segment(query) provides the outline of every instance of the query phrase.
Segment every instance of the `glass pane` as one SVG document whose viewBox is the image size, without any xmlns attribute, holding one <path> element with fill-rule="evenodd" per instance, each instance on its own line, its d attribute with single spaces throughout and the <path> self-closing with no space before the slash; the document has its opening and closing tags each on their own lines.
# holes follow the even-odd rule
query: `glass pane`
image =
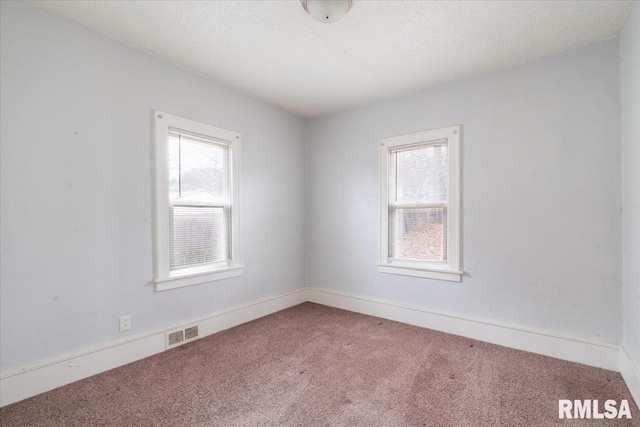
<svg viewBox="0 0 640 427">
<path fill-rule="evenodd" d="M 402 203 L 447 203 L 448 177 L 447 144 L 436 144 L 416 147 L 400 150 L 391 155 L 390 187 L 390 201 Z"/>
<path fill-rule="evenodd" d="M 428 208 L 426 209 L 390 209 L 389 216 L 389 256 L 393 258 L 422 260 L 429 261 L 446 261 L 446 234 L 447 230 L 446 219 L 446 208 Z"/>
<path fill-rule="evenodd" d="M 194 207 L 174 206 L 171 211 L 170 247 L 170 264 L 172 270 L 198 265 L 226 261 L 230 259 L 228 216 L 224 208 L 212 207 Z"/>
<path fill-rule="evenodd" d="M 169 134 L 168 143 L 169 178 L 169 199 L 175 199 L 179 198 L 180 192 L 179 183 L 180 185 L 180 150 L 179 137 L 173 134 Z"/>
<path fill-rule="evenodd" d="M 169 158 L 169 190 L 171 199 L 177 199 L 197 201 L 216 201 L 225 204 L 229 202 L 230 193 L 229 162 L 229 147 L 188 136 L 170 133 L 169 138 L 168 154 Z"/>
</svg>

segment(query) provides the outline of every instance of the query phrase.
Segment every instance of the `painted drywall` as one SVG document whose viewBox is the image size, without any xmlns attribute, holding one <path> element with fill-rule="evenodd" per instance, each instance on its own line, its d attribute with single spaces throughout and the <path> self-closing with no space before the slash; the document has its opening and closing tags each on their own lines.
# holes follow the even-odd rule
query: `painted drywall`
<svg viewBox="0 0 640 427">
<path fill-rule="evenodd" d="M 619 41 L 611 40 L 508 68 L 310 121 L 308 186 L 307 285 L 400 302 L 439 311 L 615 343 L 621 342 L 622 263 L 621 222 Z M 378 273 L 378 139 L 453 125 L 463 124 L 462 153 L 463 283 L 457 283 Z"/>
<path fill-rule="evenodd" d="M 636 4 L 629 17 L 621 37 L 621 79 L 623 160 L 623 235 L 624 269 L 623 273 L 624 289 L 624 302 L 623 343 L 638 366 L 640 366 L 640 7 Z"/>
<path fill-rule="evenodd" d="M 5 372 L 92 346 L 118 340 L 304 285 L 304 149 L 306 122 L 279 109 L 176 67 L 24 2 L 1 2 L 1 308 L 1 370 Z M 242 277 L 158 293 L 152 289 L 152 112 L 153 108 L 242 133 L 242 244 L 245 267 Z M 132 314 L 132 331 L 118 333 L 118 316 Z"/>
</svg>

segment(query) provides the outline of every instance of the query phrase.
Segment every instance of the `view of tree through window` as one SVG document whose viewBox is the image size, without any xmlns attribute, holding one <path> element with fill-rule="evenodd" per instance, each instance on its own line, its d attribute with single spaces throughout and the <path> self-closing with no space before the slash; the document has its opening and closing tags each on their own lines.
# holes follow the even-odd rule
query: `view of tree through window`
<svg viewBox="0 0 640 427">
<path fill-rule="evenodd" d="M 447 256 L 446 248 L 448 180 L 447 149 L 446 143 L 438 143 L 400 149 L 392 152 L 389 164 L 389 256 L 393 258 L 433 261 L 445 261 Z"/>
</svg>

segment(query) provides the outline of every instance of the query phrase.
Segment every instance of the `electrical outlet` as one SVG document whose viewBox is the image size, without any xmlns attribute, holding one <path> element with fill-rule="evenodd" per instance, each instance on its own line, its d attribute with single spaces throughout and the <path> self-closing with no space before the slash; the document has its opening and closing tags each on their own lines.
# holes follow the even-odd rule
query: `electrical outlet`
<svg viewBox="0 0 640 427">
<path fill-rule="evenodd" d="M 120 318 L 119 329 L 122 333 L 122 331 L 126 331 L 131 329 L 131 315 L 125 315 L 127 316 L 121 316 Z"/>
</svg>

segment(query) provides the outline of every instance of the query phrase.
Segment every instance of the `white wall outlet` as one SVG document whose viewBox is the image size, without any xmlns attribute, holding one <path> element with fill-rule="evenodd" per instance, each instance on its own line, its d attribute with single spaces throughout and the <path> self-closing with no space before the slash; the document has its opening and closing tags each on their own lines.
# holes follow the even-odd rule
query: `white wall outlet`
<svg viewBox="0 0 640 427">
<path fill-rule="evenodd" d="M 126 331 L 131 329 L 131 315 L 125 315 L 127 316 L 122 316 L 120 317 L 119 330 L 122 331 Z"/>
</svg>

